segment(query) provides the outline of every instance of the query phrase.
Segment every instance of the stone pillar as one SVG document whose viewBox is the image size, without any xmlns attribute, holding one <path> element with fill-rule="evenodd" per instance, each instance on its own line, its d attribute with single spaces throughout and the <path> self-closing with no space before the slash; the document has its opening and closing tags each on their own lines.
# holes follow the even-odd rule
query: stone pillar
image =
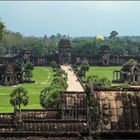
<svg viewBox="0 0 140 140">
<path fill-rule="evenodd" d="M 122 74 L 120 72 L 120 79 L 122 82 Z"/>
<path fill-rule="evenodd" d="M 114 81 L 114 76 L 115 72 L 113 70 L 113 79 Z"/>
<path fill-rule="evenodd" d="M 118 80 L 118 72 L 116 72 L 116 80 Z"/>
<path fill-rule="evenodd" d="M 133 75 L 133 83 L 135 83 L 135 75 Z"/>
<path fill-rule="evenodd" d="M 4 84 L 5 83 L 6 85 L 7 81 L 7 76 L 5 76 Z"/>
<path fill-rule="evenodd" d="M 9 78 L 9 82 L 11 85 L 12 81 L 12 76 L 10 74 Z"/>
</svg>

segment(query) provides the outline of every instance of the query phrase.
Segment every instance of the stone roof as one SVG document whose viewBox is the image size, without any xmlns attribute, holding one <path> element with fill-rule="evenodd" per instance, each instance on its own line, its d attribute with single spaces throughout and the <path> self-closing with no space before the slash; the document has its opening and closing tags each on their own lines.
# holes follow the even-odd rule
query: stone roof
<svg viewBox="0 0 140 140">
<path fill-rule="evenodd" d="M 22 70 L 22 67 L 18 66 L 20 65 L 12 64 L 0 64 L 0 69 L 5 69 L 7 72 L 8 68 L 11 72 Z"/>
<path fill-rule="evenodd" d="M 130 72 L 134 70 L 135 69 L 138 71 L 140 71 L 140 64 L 133 65 L 129 64 L 124 64 L 121 69 L 121 71 L 128 72 Z"/>
<path fill-rule="evenodd" d="M 7 54 L 5 55 L 0 55 L 0 57 L 7 58 L 12 58 L 18 56 L 18 54 Z"/>
</svg>

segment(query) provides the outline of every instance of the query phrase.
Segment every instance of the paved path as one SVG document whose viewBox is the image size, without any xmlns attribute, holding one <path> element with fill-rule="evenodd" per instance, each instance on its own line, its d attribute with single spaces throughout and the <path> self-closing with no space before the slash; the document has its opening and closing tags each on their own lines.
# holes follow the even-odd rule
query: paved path
<svg viewBox="0 0 140 140">
<path fill-rule="evenodd" d="M 61 69 L 65 70 L 65 71 L 68 75 L 68 82 L 67 80 L 68 86 L 67 91 L 73 91 L 84 92 L 84 90 L 81 84 L 78 80 L 76 75 L 74 73 L 72 69 L 68 64 L 68 66 L 62 65 L 61 64 Z"/>
</svg>

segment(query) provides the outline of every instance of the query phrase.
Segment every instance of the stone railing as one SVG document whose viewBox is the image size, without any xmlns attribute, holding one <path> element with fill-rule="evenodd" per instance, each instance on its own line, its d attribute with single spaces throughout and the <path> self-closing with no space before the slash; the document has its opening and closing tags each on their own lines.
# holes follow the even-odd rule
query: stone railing
<svg viewBox="0 0 140 140">
<path fill-rule="evenodd" d="M 42 110 L 44 109 L 40 110 L 42 109 L 38 110 L 40 109 L 36 110 L 21 110 L 22 118 L 23 119 L 33 119 L 37 120 L 44 119 L 60 119 L 61 118 L 60 113 L 60 109 L 56 109 L 58 110 L 54 109 Z"/>
</svg>

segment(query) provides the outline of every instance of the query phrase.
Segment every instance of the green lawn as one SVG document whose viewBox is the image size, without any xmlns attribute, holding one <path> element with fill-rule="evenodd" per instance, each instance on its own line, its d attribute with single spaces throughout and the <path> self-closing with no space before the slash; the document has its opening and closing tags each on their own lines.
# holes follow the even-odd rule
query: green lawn
<svg viewBox="0 0 140 140">
<path fill-rule="evenodd" d="M 45 86 L 50 84 L 52 80 L 53 76 L 53 70 L 49 67 L 35 67 L 33 71 L 33 80 L 35 80 L 35 83 L 27 84 L 20 84 L 17 86 L 21 85 L 28 91 L 29 99 L 29 103 L 26 107 L 22 107 L 22 108 L 31 109 L 37 109 L 41 108 L 39 98 L 40 92 Z M 10 96 L 9 96 L 12 91 L 16 86 L 0 86 L 0 112 L 11 112 L 13 111 L 13 107 L 11 106 L 9 102 L 10 98 Z M 86 74 L 86 76 L 93 75 L 97 75 L 101 77 L 105 77 L 109 79 L 110 80 L 112 80 L 113 73 L 113 70 L 119 70 L 120 68 L 119 66 L 107 67 L 102 67 L 92 66 L 94 67 L 90 67 L 90 69 Z"/>
<path fill-rule="evenodd" d="M 53 76 L 53 70 L 49 67 L 35 67 L 33 71 L 33 80 L 35 80 L 35 83 L 21 84 L 18 85 L 19 86 L 20 85 L 24 87 L 28 92 L 29 98 L 29 104 L 25 107 L 21 107 L 23 108 L 27 108 L 29 109 L 34 108 L 38 109 L 36 108 L 41 108 L 39 99 L 40 92 L 45 86 L 50 84 L 52 80 Z M 10 96 L 9 96 L 12 91 L 17 85 L 16 86 L 0 86 L 0 112 L 11 112 L 13 111 L 13 107 L 10 105 L 9 100 L 10 100 Z"/>
<path fill-rule="evenodd" d="M 116 66 L 104 67 L 92 66 L 92 68 L 91 66 L 89 70 L 86 74 L 86 76 L 94 75 L 98 75 L 100 77 L 105 77 L 109 79 L 110 80 L 114 79 L 113 78 L 113 71 L 116 70 L 120 70 L 121 67 L 120 66 Z"/>
</svg>

